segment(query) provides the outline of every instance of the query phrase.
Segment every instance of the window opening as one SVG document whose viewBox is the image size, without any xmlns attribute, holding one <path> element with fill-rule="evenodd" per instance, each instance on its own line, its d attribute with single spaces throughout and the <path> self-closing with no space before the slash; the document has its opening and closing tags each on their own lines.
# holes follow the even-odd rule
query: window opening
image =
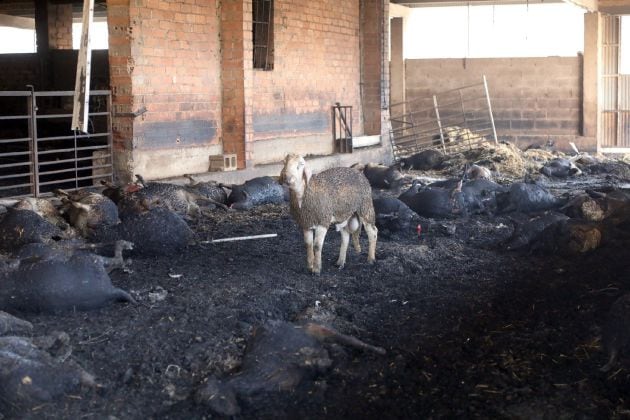
<svg viewBox="0 0 630 420">
<path fill-rule="evenodd" d="M 273 0 L 253 0 L 253 69 L 269 70 L 273 70 Z"/>
</svg>

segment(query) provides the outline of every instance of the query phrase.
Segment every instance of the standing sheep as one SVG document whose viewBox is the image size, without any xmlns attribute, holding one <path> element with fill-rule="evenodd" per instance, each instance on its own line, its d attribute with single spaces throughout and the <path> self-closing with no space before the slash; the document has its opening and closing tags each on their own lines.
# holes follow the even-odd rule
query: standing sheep
<svg viewBox="0 0 630 420">
<path fill-rule="evenodd" d="M 374 263 L 378 229 L 375 225 L 375 215 L 372 201 L 370 184 L 363 174 L 354 169 L 341 167 L 329 169 L 313 176 L 300 155 L 288 154 L 280 178 L 289 187 L 291 214 L 303 232 L 307 254 L 307 267 L 312 273 L 319 274 L 321 270 L 321 252 L 329 225 L 334 222 L 341 235 L 341 245 L 337 264 L 341 269 L 345 263 L 350 234 L 352 234 L 354 247 L 359 251 L 358 240 L 361 224 L 364 226 L 369 239 L 368 262 Z"/>
</svg>

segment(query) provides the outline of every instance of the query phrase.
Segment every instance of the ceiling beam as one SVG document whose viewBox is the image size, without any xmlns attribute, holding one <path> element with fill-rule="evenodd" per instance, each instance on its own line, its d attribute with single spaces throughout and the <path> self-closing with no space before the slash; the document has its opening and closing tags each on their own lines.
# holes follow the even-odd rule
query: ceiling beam
<svg viewBox="0 0 630 420">
<path fill-rule="evenodd" d="M 598 8 L 600 12 L 612 14 L 630 14 L 630 0 L 600 0 Z"/>
<path fill-rule="evenodd" d="M 564 0 L 566 3 L 574 5 L 580 7 L 589 11 L 589 12 L 593 12 L 598 11 L 598 0 Z"/>
<path fill-rule="evenodd" d="M 0 14 L 0 26 L 12 27 L 22 29 L 31 29 L 31 30 L 35 28 L 35 20 L 31 18 L 22 17 L 3 14 Z"/>
<path fill-rule="evenodd" d="M 412 8 L 425 7 L 439 7 L 475 5 L 497 5 L 526 4 L 530 4 L 543 3 L 547 4 L 552 3 L 562 3 L 564 0 L 486 0 L 469 0 L 471 1 L 463 0 L 396 0 L 390 2 L 393 3 Z"/>
</svg>

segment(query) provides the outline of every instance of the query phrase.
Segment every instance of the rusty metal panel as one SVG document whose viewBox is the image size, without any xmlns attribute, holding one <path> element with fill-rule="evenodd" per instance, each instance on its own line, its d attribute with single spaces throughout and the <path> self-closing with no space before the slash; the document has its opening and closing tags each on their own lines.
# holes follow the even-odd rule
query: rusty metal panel
<svg viewBox="0 0 630 420">
<path fill-rule="evenodd" d="M 630 148 L 630 112 L 626 111 L 620 111 L 618 114 L 618 130 L 619 136 L 616 147 Z"/>
<path fill-rule="evenodd" d="M 601 115 L 602 124 L 601 125 L 601 147 L 616 147 L 617 143 L 617 116 L 616 112 L 604 111 Z"/>
<path fill-rule="evenodd" d="M 602 77 L 602 82 L 601 95 L 602 93 L 601 102 L 603 111 L 617 111 L 617 102 L 618 80 L 619 79 L 615 76 Z"/>
<path fill-rule="evenodd" d="M 619 98 L 618 110 L 622 111 L 626 111 L 630 110 L 630 75 L 619 75 L 619 89 L 618 100 Z"/>
<path fill-rule="evenodd" d="M 628 108 L 630 98 L 628 94 L 629 85 L 628 78 L 619 76 L 619 63 L 621 22 L 619 16 L 603 16 L 602 69 L 600 97 L 601 110 L 600 115 L 600 147 L 605 148 L 617 148 L 628 141 L 624 139 L 625 130 L 622 129 L 619 110 Z"/>
</svg>

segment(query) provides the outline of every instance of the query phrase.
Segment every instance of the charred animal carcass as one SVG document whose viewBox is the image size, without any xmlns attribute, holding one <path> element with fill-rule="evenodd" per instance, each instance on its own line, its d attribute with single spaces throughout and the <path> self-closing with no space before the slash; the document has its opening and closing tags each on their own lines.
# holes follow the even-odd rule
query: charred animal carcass
<svg viewBox="0 0 630 420">
<path fill-rule="evenodd" d="M 134 302 L 133 298 L 124 290 L 114 287 L 108 274 L 109 259 L 86 251 L 64 252 L 57 250 L 46 250 L 38 245 L 25 251 L 19 265 L 13 269 L 0 273 L 0 281 L 2 285 L 0 292 L 0 309 L 9 312 L 17 312 L 54 313 L 70 309 L 87 310 L 95 309 L 115 301 Z"/>
<path fill-rule="evenodd" d="M 116 205 L 112 200 L 101 194 L 87 191 L 80 191 L 72 194 L 61 190 L 54 190 L 61 199 L 64 204 L 62 211 L 66 216 L 71 225 L 84 237 L 89 237 L 94 229 L 98 227 L 118 225 L 119 221 L 118 209 Z"/>
<path fill-rule="evenodd" d="M 230 185 L 220 184 L 231 191 L 227 199 L 227 205 L 231 208 L 238 210 L 248 210 L 256 206 L 266 204 L 279 204 L 285 202 L 288 196 L 288 192 L 275 180 L 268 176 L 252 178 L 241 185 L 234 184 Z"/>
</svg>

